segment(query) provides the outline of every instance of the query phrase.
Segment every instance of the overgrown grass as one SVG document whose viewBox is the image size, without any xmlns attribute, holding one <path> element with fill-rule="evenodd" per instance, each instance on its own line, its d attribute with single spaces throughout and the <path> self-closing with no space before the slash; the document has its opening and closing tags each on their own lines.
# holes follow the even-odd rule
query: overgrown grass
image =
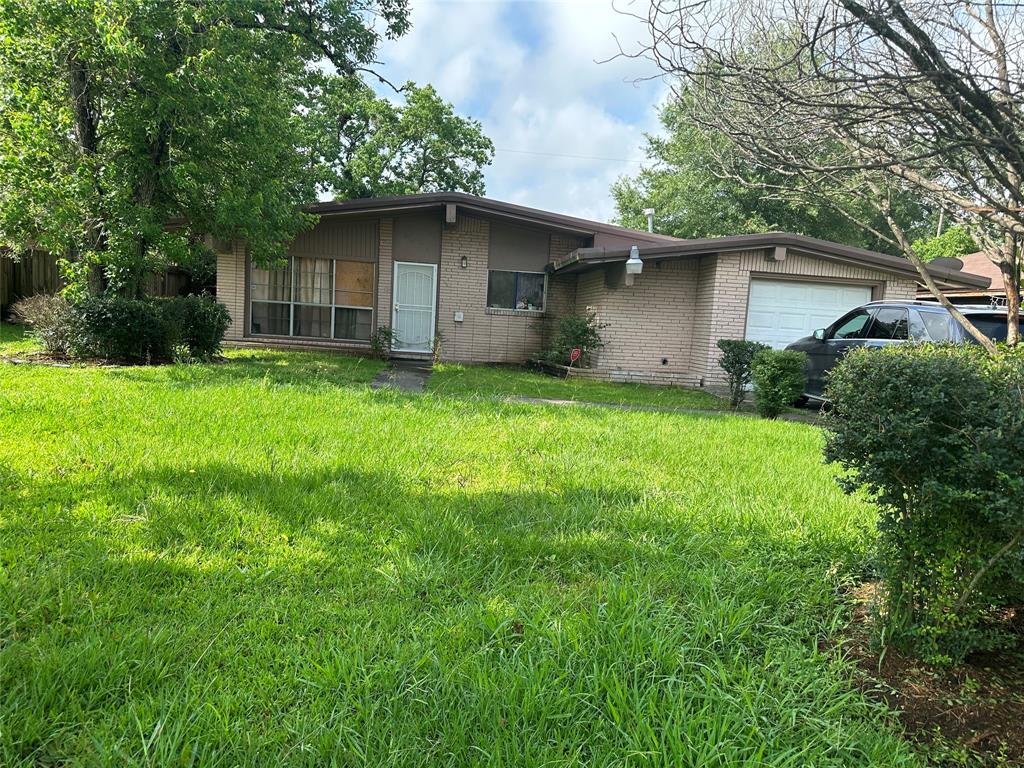
<svg viewBox="0 0 1024 768">
<path fill-rule="evenodd" d="M 526 397 L 615 404 L 630 404 L 688 409 L 728 409 L 728 402 L 707 392 L 679 387 L 668 387 L 629 383 L 617 383 L 575 378 L 564 379 L 511 366 L 496 366 L 443 364 L 436 367 L 428 383 L 429 389 L 435 393 L 471 397 Z"/>
<path fill-rule="evenodd" d="M 872 520 L 869 508 L 840 494 L 820 459 L 820 435 L 810 427 L 742 418 L 559 408 L 369 390 L 374 365 L 337 356 L 332 364 L 300 353 L 248 353 L 240 363 L 147 369 L 54 368 L 0 365 L 0 764 L 260 766 L 381 765 L 893 766 L 917 764 L 883 712 L 851 690 L 848 667 L 821 648 L 845 618 L 835 588 L 863 557 Z"/>
</svg>

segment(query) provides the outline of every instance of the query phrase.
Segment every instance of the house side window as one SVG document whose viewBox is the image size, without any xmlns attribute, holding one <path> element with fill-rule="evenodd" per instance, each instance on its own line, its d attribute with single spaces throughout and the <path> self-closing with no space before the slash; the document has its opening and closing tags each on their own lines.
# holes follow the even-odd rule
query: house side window
<svg viewBox="0 0 1024 768">
<path fill-rule="evenodd" d="M 285 268 L 268 270 L 252 266 L 250 272 L 250 332 L 254 335 L 267 335 L 350 341 L 368 341 L 372 333 L 375 275 L 375 264 L 367 262 L 300 257 L 294 257 Z"/>
<path fill-rule="evenodd" d="M 487 304 L 488 308 L 503 309 L 515 309 L 533 311 L 543 311 L 545 298 L 546 274 L 541 272 L 519 272 L 499 270 L 489 270 Z"/>
</svg>

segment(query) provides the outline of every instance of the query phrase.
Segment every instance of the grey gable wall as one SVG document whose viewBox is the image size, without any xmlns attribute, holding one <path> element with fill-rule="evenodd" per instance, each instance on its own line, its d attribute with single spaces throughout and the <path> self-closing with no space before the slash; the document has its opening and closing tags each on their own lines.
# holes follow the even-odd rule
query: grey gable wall
<svg viewBox="0 0 1024 768">
<path fill-rule="evenodd" d="M 437 211 L 420 212 L 398 215 L 393 218 L 392 255 L 394 261 L 440 264 L 442 214 Z"/>
<path fill-rule="evenodd" d="M 490 224 L 488 265 L 490 269 L 510 271 L 533 272 L 544 272 L 550 257 L 550 234 L 545 230 L 514 225 L 492 219 Z"/>
</svg>

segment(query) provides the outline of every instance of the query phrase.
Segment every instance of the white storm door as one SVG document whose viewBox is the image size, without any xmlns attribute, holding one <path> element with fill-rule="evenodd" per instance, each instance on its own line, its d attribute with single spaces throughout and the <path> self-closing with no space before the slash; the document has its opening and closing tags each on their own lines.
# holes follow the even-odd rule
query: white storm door
<svg viewBox="0 0 1024 768">
<path fill-rule="evenodd" d="M 436 288 L 437 266 L 432 264 L 394 262 L 392 331 L 394 335 L 392 349 L 397 352 L 431 352 L 433 348 L 436 308 Z"/>
</svg>

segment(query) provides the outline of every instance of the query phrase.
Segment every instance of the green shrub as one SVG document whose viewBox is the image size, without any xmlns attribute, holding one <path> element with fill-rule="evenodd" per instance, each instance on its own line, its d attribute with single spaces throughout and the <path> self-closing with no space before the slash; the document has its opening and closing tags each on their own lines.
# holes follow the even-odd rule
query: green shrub
<svg viewBox="0 0 1024 768">
<path fill-rule="evenodd" d="M 77 308 L 81 321 L 74 347 L 76 355 L 128 363 L 154 363 L 167 362 L 173 360 L 174 338 L 172 324 L 168 319 L 161 303 L 153 299 L 129 299 L 118 297 L 90 297 L 79 303 Z"/>
<path fill-rule="evenodd" d="M 1004 352 L 994 358 L 975 345 L 908 345 L 852 352 L 832 373 L 827 390 L 833 407 L 827 418 L 826 458 L 850 471 L 841 481 L 848 493 L 865 488 L 880 509 L 878 559 L 883 584 L 878 626 L 883 638 L 935 662 L 956 662 L 972 651 L 997 647 L 1008 639 L 993 618 L 1008 607 L 1021 607 L 1024 590 L 1024 471 L 1024 351 Z"/>
<path fill-rule="evenodd" d="M 730 402 L 733 408 L 737 408 L 745 399 L 746 391 L 752 380 L 752 364 L 754 356 L 760 351 L 770 349 L 767 345 L 757 342 L 743 340 L 721 339 L 716 344 L 722 352 L 718 365 L 726 372 L 730 395 Z"/>
<path fill-rule="evenodd" d="M 395 336 L 393 329 L 389 326 L 379 326 L 370 337 L 370 356 L 377 359 L 386 360 L 390 355 Z"/>
<path fill-rule="evenodd" d="M 808 359 L 804 353 L 790 350 L 776 350 L 767 348 L 757 352 L 753 357 L 751 369 L 758 413 L 767 418 L 775 418 L 796 402 L 804 392 L 806 381 L 805 371 Z"/>
<path fill-rule="evenodd" d="M 230 319 L 227 309 L 210 297 L 194 296 L 187 297 L 130 299 L 115 296 L 89 297 L 75 306 L 79 320 L 72 346 L 76 356 L 98 358 L 125 363 L 152 364 L 172 361 L 176 356 L 191 359 L 208 359 L 218 353 Z"/>
<path fill-rule="evenodd" d="M 551 348 L 543 356 L 544 360 L 559 365 L 569 365 L 571 351 L 577 348 L 581 350 L 581 355 L 576 364 L 580 367 L 590 367 L 592 353 L 603 347 L 604 343 L 600 335 L 600 330 L 607 326 L 598 321 L 594 312 L 583 315 L 567 315 L 559 321 L 558 331 Z"/>
<path fill-rule="evenodd" d="M 73 305 L 62 296 L 41 294 L 21 299 L 11 307 L 11 318 L 28 326 L 30 330 L 30 334 L 40 342 L 47 353 L 55 357 L 66 357 L 72 353 L 72 344 L 77 332 L 78 316 Z"/>
<path fill-rule="evenodd" d="M 193 360 L 208 360 L 220 352 L 224 335 L 231 321 L 230 316 L 225 306 L 209 296 L 187 296 L 176 298 L 158 300 L 163 304 L 165 315 L 171 324 L 172 342 L 184 355 Z"/>
</svg>

